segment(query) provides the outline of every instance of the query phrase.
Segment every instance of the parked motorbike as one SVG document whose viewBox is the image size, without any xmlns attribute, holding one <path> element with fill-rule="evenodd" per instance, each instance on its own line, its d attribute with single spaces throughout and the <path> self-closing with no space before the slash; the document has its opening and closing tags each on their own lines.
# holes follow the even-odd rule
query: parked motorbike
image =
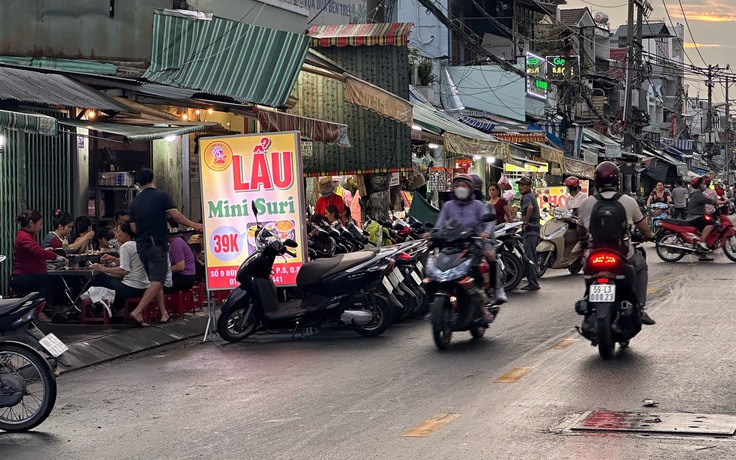
<svg viewBox="0 0 736 460">
<path fill-rule="evenodd" d="M 731 261 L 736 262 L 736 229 L 728 216 L 714 214 L 716 215 L 706 215 L 706 220 L 710 220 L 716 227 L 707 237 L 705 243 L 710 251 L 703 250 L 698 243 L 701 241 L 698 228 L 693 224 L 692 219 L 681 220 L 671 219 L 663 219 L 659 221 L 660 231 L 655 242 L 657 255 L 664 261 L 673 263 L 679 261 L 687 254 L 704 255 L 722 247 L 724 253 Z"/>
<path fill-rule="evenodd" d="M 479 281 L 481 276 L 482 264 L 488 270 L 482 247 L 477 244 L 478 239 L 472 231 L 462 228 L 454 222 L 449 222 L 445 228 L 432 230 L 431 247 L 436 249 L 436 253 L 428 258 L 424 276 L 428 277 L 427 290 L 432 297 L 431 312 L 431 319 L 433 339 L 437 347 L 443 349 L 450 345 L 453 331 L 470 331 L 473 338 L 483 337 L 488 326 L 481 309 L 484 298 Z M 493 307 L 496 313 L 499 307 Z"/>
<path fill-rule="evenodd" d="M 38 293 L 32 293 L 22 298 L 4 299 L 0 300 L 0 429 L 11 432 L 26 431 L 34 428 L 43 422 L 51 412 L 56 400 L 57 389 L 54 371 L 57 362 L 67 366 L 71 364 L 61 355 L 69 349 L 54 334 L 43 335 L 32 322 L 33 315 L 45 300 L 38 297 Z"/>
<path fill-rule="evenodd" d="M 537 247 L 537 275 L 540 279 L 546 272 L 548 268 L 559 269 L 566 269 L 573 275 L 578 274 L 583 267 L 584 261 L 583 247 L 579 242 L 577 231 L 578 219 L 574 212 L 560 209 L 554 209 L 553 218 L 546 222 L 541 230 L 541 240 Z"/>
<path fill-rule="evenodd" d="M 242 263 L 236 276 L 239 285 L 224 302 L 216 327 L 220 336 L 231 342 L 241 341 L 257 331 L 267 329 L 287 329 L 292 331 L 292 338 L 300 327 L 317 327 L 327 320 L 350 327 L 363 336 L 376 336 L 382 334 L 393 322 L 393 306 L 398 302 L 392 294 L 393 286 L 385 278 L 395 267 L 390 255 L 394 253 L 380 254 L 375 251 L 360 251 L 305 263 L 298 273 L 296 282 L 302 297 L 280 301 L 271 274 L 276 257 L 297 256 L 290 249 L 297 247 L 297 243 L 292 240 L 281 241 L 265 228 L 259 228 L 256 236 L 257 250 Z M 254 205 L 253 214 L 257 217 L 257 210 Z"/>
<path fill-rule="evenodd" d="M 590 341 L 593 346 L 598 346 L 600 356 L 604 359 L 612 358 L 617 341 L 622 348 L 628 346 L 631 339 L 638 334 L 642 326 L 640 309 L 633 286 L 635 275 L 633 267 L 628 264 L 626 255 L 621 252 L 605 248 L 599 248 L 591 251 L 585 263 L 584 274 L 586 289 L 584 299 L 576 302 L 575 309 L 577 313 L 584 316 L 582 325 L 576 328 L 580 334 Z M 644 250 L 637 244 L 635 249 L 646 256 Z"/>
<path fill-rule="evenodd" d="M 499 224 L 494 231 L 494 237 L 498 244 L 496 250 L 499 263 L 502 274 L 500 278 L 503 285 L 504 290 L 508 292 L 516 288 L 525 276 L 524 265 L 524 260 L 528 260 L 524 251 L 522 237 L 518 234 L 523 222 L 520 222 Z"/>
</svg>

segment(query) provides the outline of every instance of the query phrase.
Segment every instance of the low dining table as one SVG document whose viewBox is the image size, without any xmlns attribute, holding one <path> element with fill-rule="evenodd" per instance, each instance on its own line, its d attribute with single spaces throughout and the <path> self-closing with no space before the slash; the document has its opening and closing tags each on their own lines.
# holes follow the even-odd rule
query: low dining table
<svg viewBox="0 0 736 460">
<path fill-rule="evenodd" d="M 68 299 L 76 310 L 80 311 L 78 304 L 81 294 L 85 292 L 90 286 L 93 280 L 95 273 L 91 268 L 64 268 L 60 269 L 48 269 L 46 274 L 60 277 L 64 286 L 65 293 Z M 75 295 L 66 279 L 70 277 L 74 277 L 82 280 L 82 285 L 78 293 Z"/>
</svg>

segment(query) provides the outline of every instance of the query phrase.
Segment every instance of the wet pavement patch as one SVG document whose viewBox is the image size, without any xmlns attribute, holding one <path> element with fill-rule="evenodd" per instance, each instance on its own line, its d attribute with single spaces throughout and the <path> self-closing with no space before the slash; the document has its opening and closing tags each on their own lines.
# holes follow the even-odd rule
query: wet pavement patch
<svg viewBox="0 0 736 460">
<path fill-rule="evenodd" d="M 572 425 L 571 430 L 576 431 L 602 431 L 625 432 L 656 433 L 697 435 L 733 435 L 736 431 L 736 416 L 713 414 L 661 413 L 624 412 L 596 410 L 586 412 Z"/>
</svg>

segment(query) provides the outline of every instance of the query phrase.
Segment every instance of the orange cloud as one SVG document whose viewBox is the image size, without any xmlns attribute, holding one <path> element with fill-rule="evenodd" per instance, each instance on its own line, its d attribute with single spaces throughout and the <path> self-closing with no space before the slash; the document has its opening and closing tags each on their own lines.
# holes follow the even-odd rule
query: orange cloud
<svg viewBox="0 0 736 460">
<path fill-rule="evenodd" d="M 697 47 L 699 48 L 716 47 L 720 47 L 723 45 L 717 44 L 707 44 L 697 43 Z M 684 42 L 684 48 L 689 49 L 697 48 L 696 47 L 696 43 L 688 42 Z"/>
<path fill-rule="evenodd" d="M 707 0 L 701 3 L 697 0 L 693 1 L 682 5 L 685 13 L 689 21 L 716 22 L 732 22 L 736 21 L 736 6 L 733 2 L 720 0 Z M 669 11 L 672 16 L 682 18 L 683 14 L 678 4 L 674 6 L 670 6 Z"/>
</svg>

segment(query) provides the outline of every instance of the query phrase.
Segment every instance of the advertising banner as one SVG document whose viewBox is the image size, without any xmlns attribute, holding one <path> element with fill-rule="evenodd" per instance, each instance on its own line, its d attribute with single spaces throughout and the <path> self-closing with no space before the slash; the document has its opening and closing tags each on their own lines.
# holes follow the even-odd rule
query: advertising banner
<svg viewBox="0 0 736 460">
<path fill-rule="evenodd" d="M 565 186 L 553 186 L 551 187 L 540 187 L 535 189 L 537 196 L 542 222 L 545 222 L 552 217 L 553 208 L 564 206 L 569 195 Z M 580 180 L 581 193 L 588 197 L 589 194 L 589 181 L 585 180 Z"/>
<path fill-rule="evenodd" d="M 246 257 L 256 251 L 256 238 L 257 223 L 252 208 L 253 204 L 258 210 L 257 222 L 283 241 L 288 238 L 296 240 L 299 245 L 296 249 L 297 257 L 276 258 L 272 278 L 277 286 L 295 285 L 297 273 L 305 260 L 304 199 L 302 163 L 299 148 L 299 131 L 215 137 L 204 137 L 199 139 L 200 164 L 205 247 L 206 281 L 208 290 L 232 289 L 237 286 L 236 275 L 237 270 Z"/>
</svg>

